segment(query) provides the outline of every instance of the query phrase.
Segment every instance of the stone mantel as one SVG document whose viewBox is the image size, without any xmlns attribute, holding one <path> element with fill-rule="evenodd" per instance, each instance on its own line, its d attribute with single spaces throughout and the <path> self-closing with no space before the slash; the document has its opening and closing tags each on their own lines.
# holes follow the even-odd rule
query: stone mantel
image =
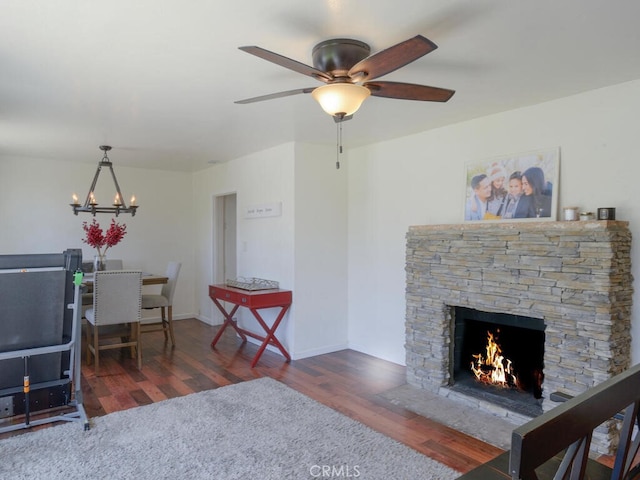
<svg viewBox="0 0 640 480">
<path fill-rule="evenodd" d="M 628 221 L 604 221 L 600 220 L 580 221 L 555 221 L 515 220 L 513 221 L 480 221 L 457 224 L 418 225 L 409 227 L 409 232 L 425 230 L 430 231 L 439 231 L 452 232 L 450 231 L 470 232 L 491 231 L 489 232 L 504 231 L 519 232 L 517 231 L 531 232 L 548 230 L 562 232 L 562 231 L 577 232 L 611 230 L 623 230 L 628 231 Z"/>
<path fill-rule="evenodd" d="M 462 224 L 411 226 L 407 234 L 406 267 L 406 358 L 408 383 L 435 392 L 452 383 L 453 315 L 454 306 L 539 318 L 545 321 L 543 409 L 548 410 L 554 406 L 547 396 L 556 390 L 575 395 L 630 367 L 631 356 L 630 334 L 632 297 L 631 235 L 626 221 L 516 221 L 512 222 L 472 222 Z"/>
</svg>

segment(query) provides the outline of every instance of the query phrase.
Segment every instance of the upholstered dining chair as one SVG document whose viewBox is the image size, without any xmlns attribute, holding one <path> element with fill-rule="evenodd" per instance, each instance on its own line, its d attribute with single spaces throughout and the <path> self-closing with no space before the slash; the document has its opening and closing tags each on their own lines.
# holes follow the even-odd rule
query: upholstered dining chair
<svg viewBox="0 0 640 480">
<path fill-rule="evenodd" d="M 142 294 L 142 309 L 152 309 L 161 308 L 161 318 L 160 322 L 142 324 L 141 328 L 143 333 L 158 331 L 164 331 L 165 341 L 170 337 L 172 346 L 175 346 L 175 341 L 172 317 L 172 306 L 175 289 L 179 272 L 181 268 L 181 263 L 173 261 L 168 263 L 167 269 L 165 274 L 168 278 L 168 282 L 162 286 L 161 294 Z"/>
<path fill-rule="evenodd" d="M 107 270 L 123 270 L 123 259 L 107 259 L 105 265 Z M 93 293 L 83 293 L 82 296 L 83 314 L 84 318 L 84 313 L 93 303 Z M 93 273 L 93 262 L 83 262 L 83 272 L 86 267 L 87 269 L 86 273 Z"/>
<path fill-rule="evenodd" d="M 106 270 L 121 270 L 124 268 L 123 265 L 123 260 L 121 259 L 107 259 L 105 264 Z"/>
<path fill-rule="evenodd" d="M 87 364 L 91 363 L 91 354 L 95 359 L 95 374 L 99 373 L 99 352 L 103 350 L 126 347 L 130 347 L 136 351 L 138 368 L 142 368 L 141 338 L 140 331 L 142 286 L 142 271 L 115 270 L 95 272 L 93 286 L 93 306 L 84 313 L 87 320 L 86 338 L 87 342 Z M 106 339 L 110 342 L 100 343 Z"/>
</svg>

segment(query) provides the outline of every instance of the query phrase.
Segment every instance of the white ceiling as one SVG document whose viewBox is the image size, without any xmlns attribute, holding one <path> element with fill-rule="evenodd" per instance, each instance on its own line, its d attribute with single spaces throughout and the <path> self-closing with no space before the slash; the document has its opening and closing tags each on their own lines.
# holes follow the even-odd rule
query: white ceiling
<svg viewBox="0 0 640 480">
<path fill-rule="evenodd" d="M 419 102 L 371 97 L 344 127 L 344 147 L 357 146 L 640 78 L 640 3 L 635 0 L 315 0 L 101 0 L 1 0 L 0 9 L 0 156 L 52 158 L 95 163 L 102 157 L 98 145 L 113 145 L 110 157 L 115 165 L 193 171 L 289 141 L 336 144 L 336 126 L 308 94 L 243 105 L 232 103 L 236 100 L 292 89 L 322 85 L 315 80 L 240 51 L 239 46 L 256 45 L 310 65 L 313 45 L 328 38 L 345 37 L 366 41 L 375 52 L 422 33 L 440 48 L 382 79 L 451 88 L 458 91 L 448 103 Z"/>
</svg>

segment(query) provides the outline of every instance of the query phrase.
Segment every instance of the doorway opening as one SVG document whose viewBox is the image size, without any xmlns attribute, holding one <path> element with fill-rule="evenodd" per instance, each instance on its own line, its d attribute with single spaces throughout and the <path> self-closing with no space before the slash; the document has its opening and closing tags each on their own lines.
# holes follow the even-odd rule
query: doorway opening
<svg viewBox="0 0 640 480">
<path fill-rule="evenodd" d="M 213 262 L 213 283 L 224 283 L 228 279 L 235 279 L 237 276 L 237 199 L 235 193 L 225 194 L 226 195 L 215 196 L 213 200 Z"/>
</svg>

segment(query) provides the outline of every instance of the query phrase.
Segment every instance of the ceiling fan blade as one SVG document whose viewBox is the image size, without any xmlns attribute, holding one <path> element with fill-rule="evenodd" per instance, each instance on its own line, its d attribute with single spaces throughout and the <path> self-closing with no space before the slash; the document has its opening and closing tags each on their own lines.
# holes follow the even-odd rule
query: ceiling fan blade
<svg viewBox="0 0 640 480">
<path fill-rule="evenodd" d="M 374 82 L 368 82 L 363 85 L 371 91 L 372 96 L 384 97 L 398 99 L 425 101 L 444 102 L 448 101 L 456 91 L 453 90 L 435 87 L 398 82 L 376 81 Z"/>
<path fill-rule="evenodd" d="M 310 93 L 317 87 L 311 87 L 309 88 L 305 88 L 286 91 L 265 95 L 246 99 L 237 101 L 233 103 L 240 104 L 245 104 L 257 102 L 279 98 L 304 93 Z"/>
<path fill-rule="evenodd" d="M 437 45 L 421 35 L 416 36 L 372 55 L 362 60 L 351 68 L 348 74 L 354 81 L 361 81 L 367 79 L 372 79 L 380 77 L 408 64 L 436 49 Z"/>
<path fill-rule="evenodd" d="M 317 69 L 292 59 L 256 46 L 244 46 L 238 48 L 241 50 L 261 58 L 299 73 L 315 78 L 326 83 L 327 82 L 333 80 L 333 77 L 328 73 Z"/>
</svg>

